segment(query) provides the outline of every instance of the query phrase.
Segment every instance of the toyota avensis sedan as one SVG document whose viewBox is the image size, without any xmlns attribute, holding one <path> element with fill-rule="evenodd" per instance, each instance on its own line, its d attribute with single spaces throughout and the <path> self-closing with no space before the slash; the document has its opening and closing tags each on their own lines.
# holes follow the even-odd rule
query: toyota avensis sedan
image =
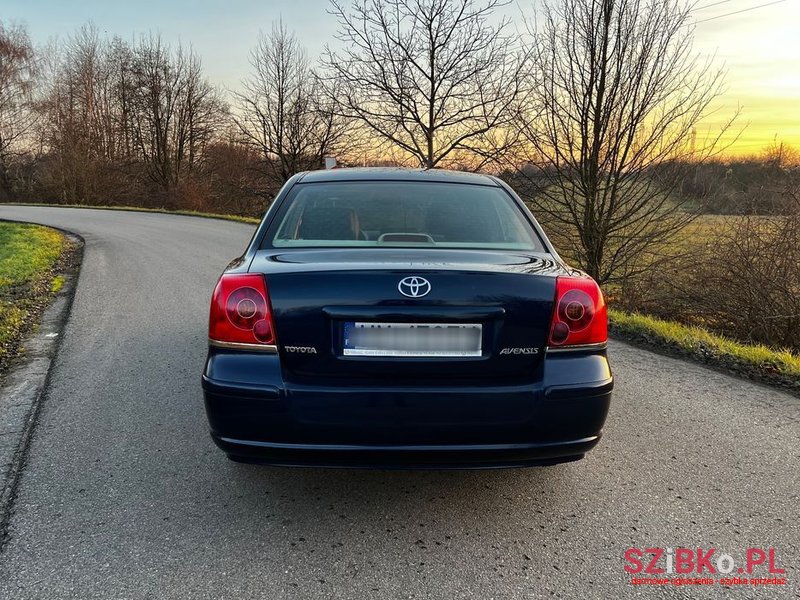
<svg viewBox="0 0 800 600">
<path fill-rule="evenodd" d="M 286 183 L 265 215 L 244 255 L 230 264 L 214 289 L 210 312 L 209 351 L 202 382 L 213 441 L 233 460 L 277 465 L 424 468 L 476 468 L 539 465 L 578 460 L 598 443 L 608 410 L 613 382 L 606 356 L 607 316 L 603 295 L 593 279 L 564 264 L 524 204 L 504 182 L 490 176 L 436 170 L 344 169 L 299 174 Z"/>
</svg>

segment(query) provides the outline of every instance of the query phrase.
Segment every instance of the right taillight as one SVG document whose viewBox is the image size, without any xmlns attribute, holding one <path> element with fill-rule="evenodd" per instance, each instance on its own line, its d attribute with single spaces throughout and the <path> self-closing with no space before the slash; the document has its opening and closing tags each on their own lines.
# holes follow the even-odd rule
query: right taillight
<svg viewBox="0 0 800 600">
<path fill-rule="evenodd" d="M 607 342 L 607 309 L 601 290 L 595 281 L 588 277 L 558 277 L 556 284 L 555 304 L 548 343 L 549 347 L 560 347 L 600 343 Z"/>
<path fill-rule="evenodd" d="M 268 295 L 264 276 L 259 274 L 223 274 L 216 286 L 212 297 L 209 321 L 209 343 L 275 345 L 275 337 Z"/>
</svg>

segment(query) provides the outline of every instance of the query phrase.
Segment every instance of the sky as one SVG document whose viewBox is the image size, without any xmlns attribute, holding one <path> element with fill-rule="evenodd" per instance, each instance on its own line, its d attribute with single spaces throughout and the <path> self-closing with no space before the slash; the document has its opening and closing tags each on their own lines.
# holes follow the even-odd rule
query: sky
<svg viewBox="0 0 800 600">
<path fill-rule="evenodd" d="M 328 0 L 165 0 L 160 2 L 149 0 L 0 0 L 0 21 L 24 23 L 35 43 L 42 44 L 53 38 L 65 38 L 83 24 L 91 20 L 102 32 L 132 40 L 149 31 L 160 33 L 167 42 L 189 44 L 201 56 L 210 80 L 234 90 L 249 70 L 248 54 L 261 30 L 268 30 L 274 21 L 281 19 L 296 33 L 312 58 L 322 51 L 326 42 L 335 43 L 336 22 L 327 14 Z M 698 138 L 714 134 L 738 107 L 741 112 L 735 126 L 727 136 L 728 154 L 754 154 L 777 140 L 800 148 L 800 0 L 788 0 L 762 7 L 771 0 L 698 0 L 695 30 L 695 49 L 703 55 L 712 55 L 727 70 L 725 94 L 715 106 L 714 112 L 698 128 Z M 519 21 L 521 12 L 532 12 L 532 3 L 525 1 L 518 5 L 507 7 L 504 12 Z M 727 14 L 754 7 L 759 8 L 738 14 Z"/>
<path fill-rule="evenodd" d="M 771 0 L 728 0 L 712 6 L 721 0 L 700 0 L 698 7 L 709 6 L 696 10 L 695 49 L 707 55 L 715 55 L 727 70 L 726 91 L 715 114 L 703 124 L 712 132 L 739 107 L 742 112 L 729 137 L 738 134 L 738 139 L 730 149 L 732 154 L 747 154 L 757 152 L 773 142 L 785 142 L 800 149 L 800 0 L 789 0 L 734 15 L 724 15 L 764 4 Z"/>
</svg>

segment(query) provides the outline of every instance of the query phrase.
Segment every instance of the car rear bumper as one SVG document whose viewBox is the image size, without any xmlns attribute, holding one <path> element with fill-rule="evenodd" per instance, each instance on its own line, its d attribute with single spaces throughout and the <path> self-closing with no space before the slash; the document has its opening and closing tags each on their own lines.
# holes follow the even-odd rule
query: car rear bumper
<svg viewBox="0 0 800 600">
<path fill-rule="evenodd" d="M 579 459 L 599 442 L 600 435 L 577 440 L 532 444 L 392 446 L 309 445 L 262 442 L 218 437 L 212 433 L 212 438 L 217 445 L 235 460 L 260 464 L 297 467 L 415 469 L 486 469 L 550 465 Z"/>
<path fill-rule="evenodd" d="M 577 460 L 598 443 L 609 406 L 613 382 L 604 351 L 546 356 L 533 383 L 510 385 L 415 385 L 403 381 L 366 385 L 343 381 L 313 386 L 284 381 L 277 355 L 267 356 L 215 349 L 210 351 L 202 383 L 213 441 L 231 457 L 242 461 L 287 466 L 371 468 L 492 468 L 540 465 Z"/>
</svg>

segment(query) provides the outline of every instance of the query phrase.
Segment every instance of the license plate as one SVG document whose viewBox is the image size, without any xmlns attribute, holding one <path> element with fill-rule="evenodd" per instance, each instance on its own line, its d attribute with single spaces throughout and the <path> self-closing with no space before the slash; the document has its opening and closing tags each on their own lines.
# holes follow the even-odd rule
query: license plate
<svg viewBox="0 0 800 600">
<path fill-rule="evenodd" d="M 482 324 L 426 323 L 385 323 L 363 322 L 344 322 L 344 335 L 343 354 L 347 356 L 421 357 L 475 357 L 482 355 Z"/>
</svg>

